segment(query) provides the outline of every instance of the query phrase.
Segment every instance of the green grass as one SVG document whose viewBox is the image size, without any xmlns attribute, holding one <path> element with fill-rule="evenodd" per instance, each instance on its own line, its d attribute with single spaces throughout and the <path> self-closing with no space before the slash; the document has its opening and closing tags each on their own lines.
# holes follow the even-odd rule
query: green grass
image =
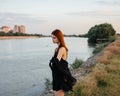
<svg viewBox="0 0 120 96">
<path fill-rule="evenodd" d="M 105 42 L 107 43 L 98 44 L 98 46 L 94 49 L 93 54 L 96 54 L 103 50 L 108 44 L 111 44 L 109 42 Z"/>
<path fill-rule="evenodd" d="M 52 82 L 47 78 L 45 78 L 45 85 L 46 89 L 51 89 L 52 85 Z"/>
<path fill-rule="evenodd" d="M 76 58 L 74 62 L 72 63 L 70 67 L 73 69 L 77 69 L 78 68 L 82 65 L 83 61 L 80 59 Z"/>
</svg>

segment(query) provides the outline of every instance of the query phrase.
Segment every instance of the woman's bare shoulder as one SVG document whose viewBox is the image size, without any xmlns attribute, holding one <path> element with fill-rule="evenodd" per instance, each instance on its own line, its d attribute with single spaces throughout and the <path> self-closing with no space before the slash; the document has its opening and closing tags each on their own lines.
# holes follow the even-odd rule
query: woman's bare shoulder
<svg viewBox="0 0 120 96">
<path fill-rule="evenodd" d="M 65 52 L 66 51 L 65 47 L 60 47 L 59 51 Z"/>
</svg>

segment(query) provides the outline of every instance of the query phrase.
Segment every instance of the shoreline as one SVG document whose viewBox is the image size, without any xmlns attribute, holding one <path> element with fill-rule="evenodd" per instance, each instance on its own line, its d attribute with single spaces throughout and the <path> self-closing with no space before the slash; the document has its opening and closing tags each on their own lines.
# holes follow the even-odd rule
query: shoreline
<svg viewBox="0 0 120 96">
<path fill-rule="evenodd" d="M 0 36 L 0 40 L 9 39 L 20 39 L 33 38 L 41 38 L 38 36 Z"/>
<path fill-rule="evenodd" d="M 109 48 L 109 46 L 119 41 L 120 39 L 120 37 L 118 37 L 118 39 L 113 42 L 112 42 L 107 46 L 100 52 L 95 55 L 92 56 L 87 59 L 87 60 L 81 65 L 82 66 L 77 69 L 71 70 L 72 75 L 79 81 L 77 82 L 84 81 L 84 78 L 88 76 L 87 75 L 91 73 L 93 69 L 93 67 L 97 66 L 98 60 L 100 58 L 103 56 L 106 48 Z M 50 89 L 46 89 L 43 94 L 39 95 L 42 96 L 53 96 L 53 91 L 51 87 Z M 67 96 L 69 96 L 68 94 Z"/>
</svg>

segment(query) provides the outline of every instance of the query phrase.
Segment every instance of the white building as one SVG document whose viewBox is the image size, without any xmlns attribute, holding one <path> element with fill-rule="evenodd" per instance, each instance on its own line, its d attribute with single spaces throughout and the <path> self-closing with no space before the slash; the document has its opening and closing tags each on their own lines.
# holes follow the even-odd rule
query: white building
<svg viewBox="0 0 120 96">
<path fill-rule="evenodd" d="M 21 26 L 15 25 L 13 29 L 14 34 L 15 33 L 18 32 L 25 33 L 26 31 L 25 27 L 26 26 L 22 25 Z"/>
<path fill-rule="evenodd" d="M 11 30 L 9 26 L 2 26 L 1 29 L 1 31 L 3 31 L 7 33 Z"/>
</svg>

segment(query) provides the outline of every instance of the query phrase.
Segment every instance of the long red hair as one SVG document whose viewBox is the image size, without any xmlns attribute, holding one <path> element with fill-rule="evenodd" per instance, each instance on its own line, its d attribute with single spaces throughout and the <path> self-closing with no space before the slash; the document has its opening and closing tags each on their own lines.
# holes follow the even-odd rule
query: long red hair
<svg viewBox="0 0 120 96">
<path fill-rule="evenodd" d="M 64 37 L 61 30 L 57 29 L 55 29 L 51 34 L 55 35 L 59 40 L 60 42 L 59 49 L 61 47 L 65 47 L 66 51 L 68 51 L 68 47 L 67 49 L 66 45 L 64 41 Z"/>
</svg>

